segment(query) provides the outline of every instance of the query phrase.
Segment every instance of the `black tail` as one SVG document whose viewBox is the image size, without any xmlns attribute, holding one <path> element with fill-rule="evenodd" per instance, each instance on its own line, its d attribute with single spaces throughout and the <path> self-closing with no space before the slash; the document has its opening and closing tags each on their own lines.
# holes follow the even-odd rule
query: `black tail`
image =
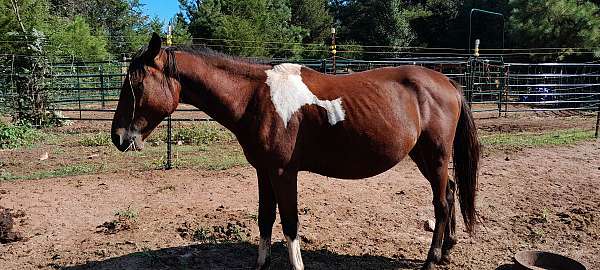
<svg viewBox="0 0 600 270">
<path fill-rule="evenodd" d="M 466 101 L 463 96 L 461 104 L 461 111 L 456 130 L 453 147 L 454 178 L 458 186 L 458 194 L 461 211 L 467 231 L 472 235 L 476 221 L 475 197 L 476 199 L 478 170 L 480 155 L 480 145 L 477 135 L 477 129 L 475 125 L 471 111 Z M 461 87 L 456 82 L 452 81 L 452 83 L 462 95 Z"/>
</svg>

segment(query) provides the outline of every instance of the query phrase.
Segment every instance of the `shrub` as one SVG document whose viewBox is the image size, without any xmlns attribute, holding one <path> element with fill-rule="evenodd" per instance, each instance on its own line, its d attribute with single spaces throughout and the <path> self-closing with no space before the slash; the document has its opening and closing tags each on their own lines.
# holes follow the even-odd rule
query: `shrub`
<svg viewBox="0 0 600 270">
<path fill-rule="evenodd" d="M 0 149 L 12 149 L 22 147 L 28 147 L 36 143 L 36 141 L 42 138 L 42 132 L 30 126 L 25 124 L 21 125 L 13 125 L 7 124 L 0 122 Z"/>
</svg>

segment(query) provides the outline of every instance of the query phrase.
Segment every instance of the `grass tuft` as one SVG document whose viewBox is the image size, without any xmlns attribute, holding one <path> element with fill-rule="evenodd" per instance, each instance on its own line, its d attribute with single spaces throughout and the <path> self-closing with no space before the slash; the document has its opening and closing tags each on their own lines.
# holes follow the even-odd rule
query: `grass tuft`
<svg viewBox="0 0 600 270">
<path fill-rule="evenodd" d="M 106 146 L 110 146 L 112 143 L 111 139 L 110 134 L 109 134 L 105 132 L 100 132 L 98 133 L 84 136 L 79 142 L 80 145 L 90 147 Z"/>
</svg>

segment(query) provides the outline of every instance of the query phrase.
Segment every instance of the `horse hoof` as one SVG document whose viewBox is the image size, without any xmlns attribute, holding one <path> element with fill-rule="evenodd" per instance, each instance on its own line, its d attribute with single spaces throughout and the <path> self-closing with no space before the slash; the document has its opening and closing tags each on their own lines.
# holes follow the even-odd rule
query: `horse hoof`
<svg viewBox="0 0 600 270">
<path fill-rule="evenodd" d="M 442 257 L 439 263 L 441 265 L 446 265 L 450 263 L 451 262 L 450 255 L 449 253 L 444 253 L 442 256 Z"/>
<path fill-rule="evenodd" d="M 427 260 L 427 262 L 436 263 L 440 262 L 440 261 L 442 257 L 442 249 L 440 248 L 436 248 L 431 250 Z"/>
</svg>

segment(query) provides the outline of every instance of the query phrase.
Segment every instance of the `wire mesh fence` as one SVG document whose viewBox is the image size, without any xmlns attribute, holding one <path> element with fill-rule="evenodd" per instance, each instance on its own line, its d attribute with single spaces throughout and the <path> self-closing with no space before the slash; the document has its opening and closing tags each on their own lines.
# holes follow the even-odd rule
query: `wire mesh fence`
<svg viewBox="0 0 600 270">
<path fill-rule="evenodd" d="M 287 62 L 298 63 L 325 73 L 348 74 L 382 67 L 406 65 L 420 65 L 443 73 L 463 86 L 465 96 L 472 106 L 474 113 L 485 112 L 500 115 L 519 112 L 564 111 L 594 112 L 599 110 L 600 102 L 600 64 L 590 63 L 504 63 L 501 58 L 442 57 L 415 57 L 411 58 L 392 58 L 376 60 L 362 60 L 337 58 L 334 66 L 333 59 L 311 59 L 291 61 L 280 59 L 271 60 L 272 64 Z M 50 97 L 50 108 L 63 119 L 74 120 L 96 120 L 107 121 L 111 120 L 128 66 L 128 61 L 78 62 L 67 59 L 51 63 L 44 85 Z M 2 104 L 0 112 L 5 113 L 10 111 L 9 101 L 18 97 L 14 81 L 17 76 L 26 76 L 15 71 L 14 63 L 20 55 L 2 55 L 0 60 L 4 64 L 0 65 L 0 100 Z M 193 117 L 188 113 L 178 117 L 175 121 L 206 120 Z M 181 107 L 178 112 L 192 112 L 197 110 L 189 107 Z"/>
</svg>

